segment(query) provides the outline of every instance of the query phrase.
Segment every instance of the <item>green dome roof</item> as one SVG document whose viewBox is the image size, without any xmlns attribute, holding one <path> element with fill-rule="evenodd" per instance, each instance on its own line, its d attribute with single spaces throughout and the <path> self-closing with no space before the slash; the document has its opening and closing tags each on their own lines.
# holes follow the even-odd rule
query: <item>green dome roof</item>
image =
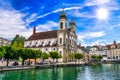
<svg viewBox="0 0 120 80">
<path fill-rule="evenodd" d="M 60 15 L 60 18 L 67 18 L 67 17 L 64 11 L 62 11 Z"/>
<path fill-rule="evenodd" d="M 72 20 L 70 21 L 70 25 L 74 24 L 75 26 L 75 22 L 76 21 Z"/>
</svg>

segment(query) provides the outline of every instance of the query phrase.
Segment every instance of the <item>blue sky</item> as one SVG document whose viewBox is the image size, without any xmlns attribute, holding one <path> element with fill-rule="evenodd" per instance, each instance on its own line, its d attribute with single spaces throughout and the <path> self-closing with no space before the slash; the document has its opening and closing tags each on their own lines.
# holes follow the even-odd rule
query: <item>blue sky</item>
<svg viewBox="0 0 120 80">
<path fill-rule="evenodd" d="M 78 43 L 80 43 L 83 45 L 90 45 L 107 44 L 111 43 L 115 40 L 120 43 L 120 0 L 0 0 L 0 37 L 3 37 L 11 40 L 16 34 L 22 35 L 26 37 L 27 38 L 32 34 L 32 30 L 33 26 L 36 26 L 38 32 L 43 31 L 51 30 L 55 30 L 58 29 L 59 16 L 61 11 L 63 10 L 62 8 L 64 7 L 65 12 L 68 18 L 68 22 L 72 19 L 74 19 L 76 23 L 77 32 L 78 38 Z"/>
</svg>

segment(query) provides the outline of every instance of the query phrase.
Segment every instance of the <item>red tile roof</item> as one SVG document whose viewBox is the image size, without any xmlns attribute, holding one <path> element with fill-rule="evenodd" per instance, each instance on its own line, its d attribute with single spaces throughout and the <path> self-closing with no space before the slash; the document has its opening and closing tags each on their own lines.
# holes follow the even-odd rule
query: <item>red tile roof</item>
<svg viewBox="0 0 120 80">
<path fill-rule="evenodd" d="M 32 34 L 26 41 L 33 40 L 48 39 L 51 38 L 57 38 L 57 30 L 52 31 L 40 32 Z"/>
</svg>

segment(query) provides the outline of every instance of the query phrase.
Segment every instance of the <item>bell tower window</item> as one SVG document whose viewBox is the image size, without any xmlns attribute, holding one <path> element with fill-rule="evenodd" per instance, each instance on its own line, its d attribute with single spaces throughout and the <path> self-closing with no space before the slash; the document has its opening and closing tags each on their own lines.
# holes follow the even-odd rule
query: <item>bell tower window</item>
<svg viewBox="0 0 120 80">
<path fill-rule="evenodd" d="M 67 28 L 67 23 L 65 23 L 65 27 Z"/>
<path fill-rule="evenodd" d="M 61 22 L 60 25 L 60 29 L 63 29 L 63 22 Z"/>
<path fill-rule="evenodd" d="M 62 44 L 62 38 L 60 38 L 60 44 Z"/>
</svg>

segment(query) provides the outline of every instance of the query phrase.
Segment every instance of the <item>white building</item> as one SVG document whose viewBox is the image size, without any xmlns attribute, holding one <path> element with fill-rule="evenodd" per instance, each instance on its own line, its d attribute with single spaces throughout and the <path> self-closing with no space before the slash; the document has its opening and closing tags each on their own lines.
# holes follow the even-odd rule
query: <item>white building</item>
<svg viewBox="0 0 120 80">
<path fill-rule="evenodd" d="M 36 29 L 34 26 L 33 33 L 25 42 L 24 45 L 25 48 L 29 48 L 42 50 L 42 52 L 45 52 L 56 51 L 62 55 L 62 59 L 58 61 L 65 62 L 69 61 L 68 56 L 70 54 L 75 54 L 73 53 L 77 52 L 77 40 L 76 29 L 76 25 L 74 21 L 72 19 L 69 23 L 69 26 L 67 26 L 68 24 L 67 17 L 64 11 L 62 11 L 59 18 L 59 23 L 57 24 L 59 24 L 58 28 L 60 29 L 56 30 L 43 32 L 37 32 L 36 34 Z"/>
<path fill-rule="evenodd" d="M 120 59 L 120 44 L 117 44 L 115 40 L 113 43 L 114 44 L 111 44 L 103 46 L 94 46 L 90 49 L 89 54 L 91 55 L 95 54 L 93 55 L 102 55 L 103 57 L 102 61 L 103 60 L 110 61 L 119 61 Z"/>
<path fill-rule="evenodd" d="M 3 46 L 11 44 L 10 43 L 10 41 L 4 38 L 0 37 L 0 46 Z"/>
</svg>

